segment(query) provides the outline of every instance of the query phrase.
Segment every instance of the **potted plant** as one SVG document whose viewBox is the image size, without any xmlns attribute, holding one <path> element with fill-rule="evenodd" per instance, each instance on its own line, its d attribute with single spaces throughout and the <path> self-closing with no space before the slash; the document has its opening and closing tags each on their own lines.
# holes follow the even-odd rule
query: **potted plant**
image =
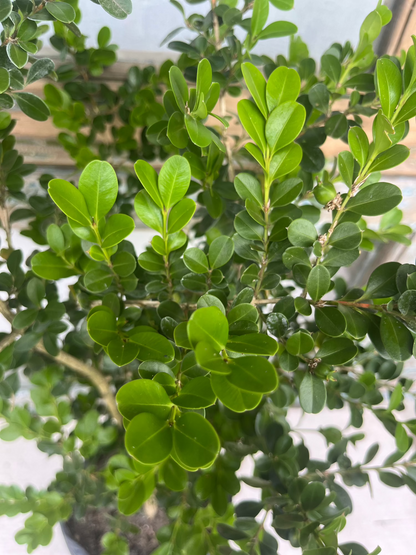
<svg viewBox="0 0 416 555">
<path fill-rule="evenodd" d="M 375 57 L 373 44 L 392 14 L 381 4 L 362 23 L 357 47 L 335 43 L 323 54 L 318 68 L 291 22 L 269 20 L 269 0 L 210 2 L 210 12 L 186 17 L 181 3 L 172 0 L 195 37 L 188 43 L 169 36 L 171 49 L 181 53 L 177 64 L 167 61 L 158 69 L 132 67 L 117 91 L 106 85 L 104 69 L 117 61 L 107 26 L 98 33 L 97 47 L 87 48 L 77 25 L 81 15 L 76 2 L 1 2 L 2 35 L 0 81 L 1 222 L 6 240 L 1 249 L 0 312 L 10 322 L 10 331 L 0 336 L 0 414 L 5 423 L 0 438 L 8 442 L 20 437 L 35 440 L 41 451 L 62 456 L 63 467 L 46 491 L 0 485 L 0 515 L 29 514 L 15 540 L 31 551 L 50 542 L 55 523 L 67 521 L 71 533 L 90 555 L 235 553 L 277 554 L 278 541 L 288 541 L 305 555 L 360 555 L 368 552 L 361 544 L 337 541 L 352 507 L 347 488 L 369 486 L 376 475 L 386 486 L 416 488 L 415 456 L 412 448 L 415 420 L 403 420 L 404 396 L 413 382 L 402 374 L 404 362 L 412 357 L 416 322 L 416 265 L 387 260 L 370 269 L 367 281 L 350 286 L 339 274 L 362 262 L 362 254 L 392 240 L 408 245 L 411 228 L 401 223 L 400 188 L 383 180 L 380 173 L 405 162 L 410 150 L 402 144 L 416 111 L 415 46 L 400 56 Z M 58 141 L 75 162 L 69 181 L 53 175 L 41 175 L 37 189 L 25 190 L 23 178 L 36 170 L 18 154 L 10 110 L 15 102 L 33 121 L 51 120 L 59 130 Z M 310 458 L 308 448 L 286 416 L 297 402 L 306 414 L 345 408 L 351 412 L 350 429 L 321 428 L 329 448 L 319 461 Z M 364 437 L 361 431 L 364 411 L 371 412 L 395 439 L 396 449 L 384 463 L 371 463 L 379 448 L 376 440 L 362 461 L 352 463 L 348 448 Z M 259 40 L 291 35 L 289 55 L 272 59 L 252 52 Z M 36 55 L 47 21 L 53 21 L 52 45 L 61 55 L 60 63 Z M 155 232 L 144 252 L 137 252 L 129 239 L 139 221 Z M 12 240 L 12 225 L 33 241 L 33 252 L 26 259 Z M 99 2 L 114 17 L 123 19 L 131 13 L 131 1 Z M 243 481 L 261 492 L 259 501 L 232 502 Z M 31 382 L 31 402 L 22 406 L 14 401 L 23 374 Z M 339 153 L 335 160 L 326 160 L 322 148 L 326 140 L 337 141 Z M 44 100 L 23 88 L 45 77 Z M 254 473 L 242 478 L 239 470 L 247 456 L 254 459 Z M 291 0 L 270 0 L 281 11 L 293 7 Z M 239 97 L 236 116 L 227 107 L 231 97 Z M 236 26 L 246 31 L 244 41 L 235 36 Z M 371 554 L 381 552 L 374 541 Z"/>
</svg>

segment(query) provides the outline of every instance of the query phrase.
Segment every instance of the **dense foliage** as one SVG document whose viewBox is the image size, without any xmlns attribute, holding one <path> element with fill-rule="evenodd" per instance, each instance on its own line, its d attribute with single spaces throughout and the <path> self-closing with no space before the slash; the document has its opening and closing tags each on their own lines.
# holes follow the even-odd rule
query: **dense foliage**
<svg viewBox="0 0 416 555">
<path fill-rule="evenodd" d="M 6 425 L 0 432 L 1 440 L 30 439 L 44 452 L 63 456 L 63 468 L 46 492 L 0 485 L 0 514 L 30 513 L 16 540 L 31 551 L 50 542 L 54 523 L 84 516 L 90 507 L 102 507 L 113 530 L 103 537 L 103 555 L 129 554 L 126 534 L 133 528 L 124 515 L 135 514 L 153 494 L 171 522 L 159 531 L 159 555 L 235 553 L 270 555 L 278 553 L 277 535 L 307 555 L 361 555 L 369 552 L 358 543 L 337 543 L 353 505 L 346 489 L 367 486 L 376 474 L 389 487 L 406 486 L 416 494 L 416 454 L 411 450 L 416 420 L 403 420 L 404 396 L 413 384 L 402 373 L 405 361 L 412 357 L 416 332 L 416 265 L 387 262 L 368 270 L 368 281 L 349 288 L 344 268 L 360 264 L 364 253 L 392 240 L 408 246 L 411 229 L 401 223 L 401 189 L 381 179 L 381 172 L 403 163 L 410 153 L 402 142 L 416 113 L 416 46 L 399 57 L 374 55 L 373 44 L 392 15 L 382 4 L 363 21 L 357 46 L 334 44 L 323 54 L 318 68 L 291 22 L 269 20 L 269 1 L 212 0 L 209 13 L 186 16 L 180 1 L 170 0 L 184 15 L 184 27 L 195 36 L 191 42 L 172 40 L 182 27 L 167 36 L 171 49 L 181 53 L 176 65 L 169 60 L 160 67 L 132 68 L 116 91 L 106 86 L 104 69 L 117 61 L 107 26 L 98 33 L 97 47 L 87 48 L 77 25 L 81 15 L 76 1 L 0 0 L 3 30 L 0 51 L 0 181 L 1 221 L 5 237 L 0 260 L 0 312 L 11 323 L 11 331 L 0 335 L 0 414 Z M 59 142 L 73 159 L 77 177 L 72 182 L 42 174 L 37 189 L 25 187 L 25 178 L 37 168 L 24 162 L 13 134 L 12 108 L 15 102 L 28 117 L 41 122 L 51 117 L 59 132 Z M 298 402 L 305 413 L 350 408 L 350 429 L 321 428 L 329 449 L 320 460 L 311 459 L 300 431 L 289 426 L 286 413 Z M 380 446 L 375 442 L 362 462 L 352 463 L 348 448 L 365 437 L 360 431 L 365 411 L 371 411 L 396 441 L 397 450 L 378 466 L 371 463 Z M 273 59 L 252 52 L 258 41 L 291 35 L 289 55 Z M 136 217 L 156 234 L 144 252 L 137 253 L 129 239 L 137 224 Z M 100 0 L 101 7 L 121 20 L 133 10 L 129 0 Z M 49 41 L 59 54 L 60 62 L 36 55 L 50 21 L 55 31 Z M 33 253 L 25 260 L 12 241 L 13 225 L 34 242 Z M 242 481 L 261 490 L 261 501 L 231 502 Z M 342 144 L 337 160 L 326 160 L 321 147 L 328 137 Z M 30 401 L 23 405 L 14 401 L 22 379 L 30 381 Z M 45 77 L 44 101 L 24 87 Z M 253 476 L 235 475 L 248 455 L 255 461 Z M 292 9 L 294 0 L 269 0 L 280 11 Z M 226 100 L 239 96 L 238 116 L 227 111 Z M 371 135 L 362 129 L 366 118 L 373 118 Z M 375 223 L 367 224 L 366 216 L 383 216 Z M 265 525 L 269 516 L 276 535 Z"/>
</svg>

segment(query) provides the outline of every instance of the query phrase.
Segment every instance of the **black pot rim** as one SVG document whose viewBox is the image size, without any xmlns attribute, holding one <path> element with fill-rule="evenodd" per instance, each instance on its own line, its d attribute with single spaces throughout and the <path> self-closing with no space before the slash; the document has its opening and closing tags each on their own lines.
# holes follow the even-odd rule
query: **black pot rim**
<svg viewBox="0 0 416 555">
<path fill-rule="evenodd" d="M 80 545 L 74 540 L 69 529 L 68 525 L 64 522 L 60 522 L 60 526 L 66 543 L 69 551 L 70 555 L 89 555 L 89 553 Z"/>
</svg>

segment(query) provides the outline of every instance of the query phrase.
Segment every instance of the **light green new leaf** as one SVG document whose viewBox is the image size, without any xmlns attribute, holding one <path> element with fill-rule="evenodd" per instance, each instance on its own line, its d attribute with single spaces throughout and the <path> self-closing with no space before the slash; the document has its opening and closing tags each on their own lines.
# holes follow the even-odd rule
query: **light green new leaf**
<svg viewBox="0 0 416 555">
<path fill-rule="evenodd" d="M 253 12 L 251 22 L 251 33 L 254 38 L 259 35 L 268 19 L 269 11 L 269 0 L 254 0 L 253 8 Z"/>
<path fill-rule="evenodd" d="M 151 465 L 160 463 L 168 457 L 172 451 L 173 439 L 172 429 L 168 424 L 167 420 L 163 420 L 150 413 L 141 413 L 133 418 L 128 426 L 125 437 L 126 448 L 129 454 L 141 463 Z"/>
<path fill-rule="evenodd" d="M 266 81 L 263 75 L 257 67 L 250 63 L 246 62 L 247 63 L 242 64 L 242 71 L 244 79 L 249 90 L 259 109 L 265 118 L 267 118 L 268 114 L 266 99 Z"/>
<path fill-rule="evenodd" d="M 169 77 L 171 86 L 178 106 L 183 113 L 185 113 L 185 105 L 187 104 L 189 97 L 189 93 L 187 84 L 185 79 L 180 69 L 176 66 L 172 66 L 169 71 Z"/>
<path fill-rule="evenodd" d="M 268 25 L 258 36 L 258 40 L 265 40 L 267 39 L 284 37 L 293 35 L 297 33 L 298 29 L 296 25 L 290 22 L 284 21 L 277 21 Z"/>
<path fill-rule="evenodd" d="M 212 71 L 210 62 L 205 58 L 199 62 L 197 70 L 196 91 L 197 99 L 200 99 L 202 93 L 205 99 L 209 92 L 212 82 Z"/>
<path fill-rule="evenodd" d="M 176 204 L 185 195 L 187 190 L 188 190 L 191 178 L 191 171 L 189 163 L 185 158 L 175 154 L 164 163 L 159 175 L 159 189 L 161 197 L 166 208 L 169 208 Z"/>
<path fill-rule="evenodd" d="M 400 70 L 393 61 L 387 58 L 382 58 L 377 60 L 376 71 L 376 81 L 377 91 L 383 112 L 389 120 L 392 116 L 401 96 L 402 88 L 402 79 Z"/>
<path fill-rule="evenodd" d="M 318 235 L 316 229 L 312 223 L 308 220 L 302 218 L 295 220 L 289 225 L 288 230 L 288 237 L 293 246 L 306 247 L 312 246 Z"/>
<path fill-rule="evenodd" d="M 108 248 L 116 245 L 119 243 L 132 233 L 135 227 L 134 220 L 130 216 L 123 214 L 114 214 L 108 219 L 104 229 L 102 240 L 102 248 Z"/>
<path fill-rule="evenodd" d="M 194 247 L 186 250 L 183 257 L 184 262 L 187 267 L 193 272 L 197 274 L 203 274 L 209 271 L 208 259 L 206 255 L 203 251 L 198 248 Z"/>
<path fill-rule="evenodd" d="M 196 310 L 192 315 L 187 326 L 188 336 L 189 340 L 194 347 L 200 342 L 205 342 L 210 344 L 218 352 L 225 348 L 228 338 L 228 323 L 227 319 L 217 307 L 207 307 Z"/>
<path fill-rule="evenodd" d="M 272 364 L 264 358 L 253 356 L 244 356 L 230 360 L 228 365 L 231 369 L 231 373 L 227 376 L 227 380 L 238 388 L 248 392 L 257 393 L 269 393 L 275 390 L 278 385 L 278 379 L 276 370 Z"/>
<path fill-rule="evenodd" d="M 173 398 L 173 404 L 183 409 L 191 409 L 195 410 L 209 407 L 215 403 L 216 397 L 212 390 L 210 378 L 205 377 L 197 377 L 186 383 L 181 390 L 179 396 Z"/>
<path fill-rule="evenodd" d="M 253 175 L 246 173 L 239 173 L 235 178 L 234 182 L 234 186 L 237 192 L 241 199 L 245 200 L 249 199 L 256 203 L 260 206 L 263 206 L 263 195 L 261 186 L 259 182 Z"/>
<path fill-rule="evenodd" d="M 134 165 L 135 172 L 140 181 L 147 192 L 153 201 L 159 208 L 163 208 L 163 203 L 159 192 L 158 185 L 158 176 L 154 168 L 147 162 L 143 160 L 138 160 Z"/>
<path fill-rule="evenodd" d="M 202 148 L 208 147 L 211 143 L 213 139 L 212 136 L 211 131 L 205 127 L 203 123 L 186 113 L 185 118 L 185 124 L 191 140 L 194 144 Z"/>
<path fill-rule="evenodd" d="M 88 164 L 81 174 L 79 181 L 78 189 L 85 199 L 89 214 L 94 218 L 95 223 L 98 223 L 100 219 L 110 211 L 114 204 L 118 193 L 118 181 L 115 171 L 109 163 L 95 160 Z"/>
<path fill-rule="evenodd" d="M 163 233 L 163 219 L 161 210 L 155 203 L 146 191 L 140 191 L 136 196 L 134 202 L 134 207 L 137 215 L 143 223 L 161 234 Z"/>
<path fill-rule="evenodd" d="M 192 412 L 182 414 L 178 419 L 176 419 L 173 431 L 173 441 L 175 454 L 179 463 L 187 467 L 196 469 L 209 466 L 214 461 L 218 454 L 220 449 L 220 442 L 217 433 L 211 424 L 202 415 Z"/>
<path fill-rule="evenodd" d="M 249 100 L 245 99 L 238 102 L 238 115 L 244 128 L 252 139 L 262 151 L 264 153 L 266 150 L 265 125 L 265 120 L 259 109 Z"/>
<path fill-rule="evenodd" d="M 140 413 L 150 413 L 161 419 L 167 419 L 173 405 L 162 385 L 152 380 L 145 379 L 131 381 L 122 386 L 117 393 L 116 399 L 119 411 L 127 420 L 131 420 Z"/>
<path fill-rule="evenodd" d="M 266 90 L 267 105 L 270 112 L 274 110 L 279 105 L 289 101 L 296 101 L 299 95 L 301 84 L 299 74 L 293 69 L 282 66 L 275 69 L 268 78 Z"/>
<path fill-rule="evenodd" d="M 133 333 L 130 337 L 130 341 L 137 343 L 140 346 L 139 359 L 143 361 L 148 361 L 148 360 L 168 363 L 173 360 L 175 355 L 173 346 L 170 341 L 160 334 L 148 331 L 142 331 L 137 333 Z"/>
<path fill-rule="evenodd" d="M 175 233 L 181 230 L 188 224 L 195 212 L 196 208 L 196 203 L 191 199 L 185 198 L 178 202 L 172 209 L 169 214 L 168 225 L 168 233 L 170 234 Z"/>
<path fill-rule="evenodd" d="M 306 116 L 306 110 L 302 105 L 292 101 L 288 101 L 274 108 L 266 123 L 265 133 L 268 144 L 272 151 L 275 152 L 284 147 L 296 139 L 303 127 Z"/>
<path fill-rule="evenodd" d="M 84 196 L 81 193 L 76 187 L 67 181 L 60 179 L 53 179 L 49 182 L 48 191 L 50 196 L 55 203 L 68 218 L 86 227 L 91 227 L 91 219 Z"/>
<path fill-rule="evenodd" d="M 364 167 L 368 157 L 369 147 L 369 141 L 367 136 L 365 132 L 358 126 L 354 126 L 349 130 L 348 135 L 348 142 L 352 153 L 354 157 L 357 161 L 359 163 L 360 167 Z"/>
<path fill-rule="evenodd" d="M 263 396 L 261 393 L 255 393 L 242 390 L 231 383 L 226 376 L 218 374 L 212 374 L 211 379 L 212 387 L 214 392 L 223 405 L 235 412 L 240 413 L 253 409 L 259 405 Z"/>
</svg>

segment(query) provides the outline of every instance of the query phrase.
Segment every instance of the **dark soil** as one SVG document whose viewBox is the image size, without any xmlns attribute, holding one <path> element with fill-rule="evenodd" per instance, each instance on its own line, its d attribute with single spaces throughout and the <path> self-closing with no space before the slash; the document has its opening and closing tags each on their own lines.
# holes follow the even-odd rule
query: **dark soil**
<svg viewBox="0 0 416 555">
<path fill-rule="evenodd" d="M 111 530 L 108 521 L 108 516 L 104 513 L 97 510 L 89 510 L 84 518 L 77 520 L 72 518 L 66 523 L 73 539 L 87 551 L 89 555 L 101 555 L 103 548 L 101 544 L 101 539 L 103 535 Z M 166 516 L 162 511 L 158 510 L 152 519 L 142 512 L 135 514 L 127 519 L 130 524 L 136 526 L 140 530 L 136 533 L 129 533 L 125 535 L 129 542 L 131 555 L 149 555 L 157 548 L 158 544 L 156 537 L 157 530 L 168 523 Z"/>
</svg>

